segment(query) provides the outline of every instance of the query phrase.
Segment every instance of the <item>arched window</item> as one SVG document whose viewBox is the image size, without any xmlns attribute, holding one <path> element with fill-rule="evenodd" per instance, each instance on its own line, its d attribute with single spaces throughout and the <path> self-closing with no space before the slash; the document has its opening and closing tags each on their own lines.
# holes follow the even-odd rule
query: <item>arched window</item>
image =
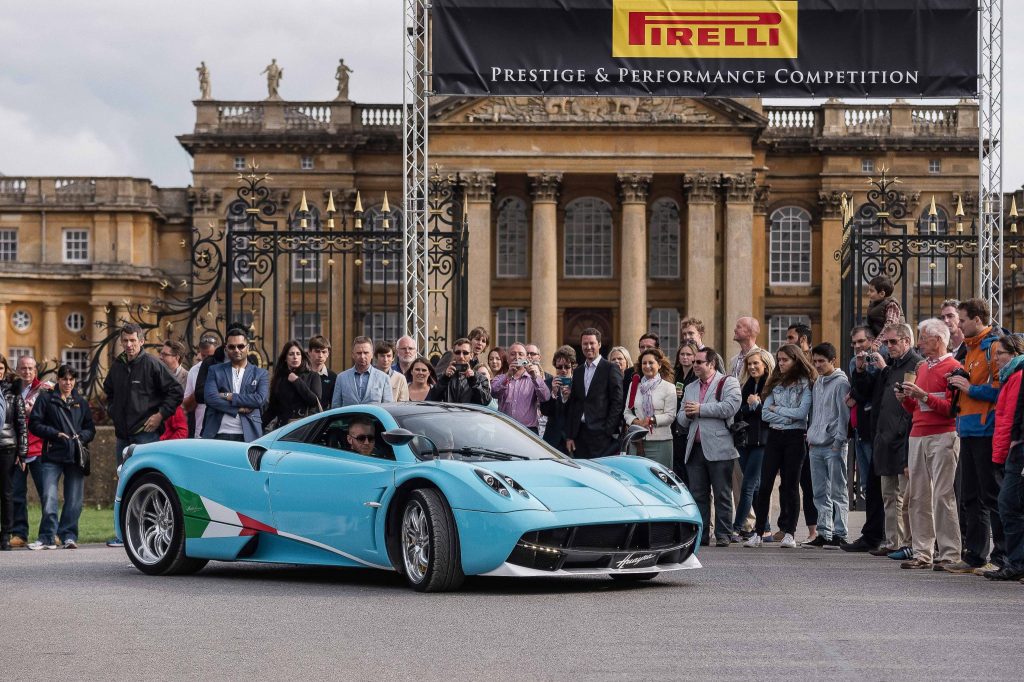
<svg viewBox="0 0 1024 682">
<path fill-rule="evenodd" d="M 810 215 L 805 209 L 794 206 L 787 206 L 775 210 L 771 216 L 770 239 L 770 284 L 775 285 L 811 285 L 811 234 Z"/>
<path fill-rule="evenodd" d="M 392 207 L 389 216 L 391 225 L 386 231 L 383 226 L 383 216 L 380 205 L 366 209 L 363 220 L 364 231 L 373 232 L 372 239 L 367 239 L 363 251 L 363 283 L 377 283 L 400 284 L 403 280 L 402 264 L 403 260 L 403 216 L 401 210 Z"/>
<path fill-rule="evenodd" d="M 524 201 L 515 197 L 507 197 L 500 202 L 497 213 L 496 234 L 496 273 L 498 278 L 528 278 L 528 230 L 527 207 Z"/>
<path fill-rule="evenodd" d="M 945 286 L 947 278 L 947 261 L 945 256 L 933 255 L 935 256 L 923 255 L 920 260 L 920 266 L 919 285 L 924 286 Z M 947 212 L 942 207 L 937 207 L 937 214 L 934 225 L 936 230 L 932 233 L 932 222 L 927 209 L 919 216 L 917 227 L 920 235 L 938 237 L 948 234 L 949 225 Z"/>
<path fill-rule="evenodd" d="M 679 207 L 673 199 L 663 198 L 653 202 L 651 210 L 648 251 L 649 265 L 648 270 L 650 279 L 677 279 L 680 275 L 679 243 L 680 239 L 680 224 Z"/>
<path fill-rule="evenodd" d="M 564 276 L 568 278 L 611 278 L 613 273 L 612 234 L 612 212 L 609 203 L 594 197 L 584 197 L 571 202 L 566 206 L 565 227 Z"/>
</svg>

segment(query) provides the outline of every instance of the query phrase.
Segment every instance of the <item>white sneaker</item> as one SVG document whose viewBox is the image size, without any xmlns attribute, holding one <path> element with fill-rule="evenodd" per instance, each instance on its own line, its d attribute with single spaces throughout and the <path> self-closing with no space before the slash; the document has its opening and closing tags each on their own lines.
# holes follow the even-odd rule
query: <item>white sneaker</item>
<svg viewBox="0 0 1024 682">
<path fill-rule="evenodd" d="M 742 546 L 746 548 L 760 548 L 762 544 L 762 540 L 760 536 L 756 533 L 749 538 L 744 542 Z"/>
<path fill-rule="evenodd" d="M 57 548 L 56 544 L 45 544 L 38 540 L 33 542 L 28 545 L 28 549 L 33 551 L 40 550 L 54 550 Z"/>
<path fill-rule="evenodd" d="M 780 544 L 780 547 L 785 548 L 796 548 L 797 546 L 796 542 L 792 534 L 786 533 L 783 538 Z"/>
</svg>

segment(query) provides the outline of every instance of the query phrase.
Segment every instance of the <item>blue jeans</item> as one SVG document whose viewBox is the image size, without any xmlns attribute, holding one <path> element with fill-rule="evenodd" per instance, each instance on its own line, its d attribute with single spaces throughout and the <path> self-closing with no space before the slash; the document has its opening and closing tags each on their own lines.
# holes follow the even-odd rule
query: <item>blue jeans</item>
<svg viewBox="0 0 1024 682">
<path fill-rule="evenodd" d="M 742 483 L 733 526 L 736 533 L 743 528 L 760 486 L 761 469 L 764 455 L 764 446 L 759 446 L 740 449 L 739 465 L 742 473 Z"/>
<path fill-rule="evenodd" d="M 40 472 L 41 460 L 37 458 L 27 464 L 26 470 L 22 471 L 19 467 L 13 467 L 11 475 L 13 492 L 13 522 L 11 528 L 11 534 L 26 540 L 28 539 L 28 518 L 27 489 L 28 477 L 30 473 L 40 499 L 42 498 L 41 476 Z"/>
<path fill-rule="evenodd" d="M 42 462 L 39 468 L 42 488 L 42 515 L 38 539 L 45 544 L 53 544 L 55 532 L 65 542 L 78 540 L 78 524 L 82 509 L 84 492 L 84 475 L 81 469 L 73 463 L 62 463 Z M 63 487 L 64 503 L 58 523 L 58 483 L 62 474 L 64 479 Z"/>
<path fill-rule="evenodd" d="M 867 482 L 870 470 L 873 453 L 873 449 L 872 442 L 858 435 L 854 440 L 855 446 L 857 473 L 857 479 L 861 496 L 866 499 L 867 493 Z"/>
<path fill-rule="evenodd" d="M 845 446 L 839 450 L 834 450 L 827 446 L 809 446 L 809 459 L 811 471 L 814 501 L 818 514 L 818 531 L 827 541 L 835 537 L 847 538 L 848 513 L 849 507 L 847 480 L 847 454 Z"/>
<path fill-rule="evenodd" d="M 1005 568 L 1016 571 L 1024 571 L 1024 476 L 1021 471 L 1024 467 L 1024 446 L 1019 445 L 1011 449 L 1005 465 L 1005 473 L 998 499 L 998 508 L 1004 531 L 1006 548 Z"/>
<path fill-rule="evenodd" d="M 160 433 L 154 432 L 141 432 L 139 433 L 130 435 L 127 439 L 116 438 L 115 453 L 117 465 L 120 466 L 123 462 L 123 452 L 130 444 L 145 444 L 159 441 Z M 122 541 L 119 525 L 117 519 L 114 519 L 114 529 L 115 537 L 118 541 Z"/>
</svg>

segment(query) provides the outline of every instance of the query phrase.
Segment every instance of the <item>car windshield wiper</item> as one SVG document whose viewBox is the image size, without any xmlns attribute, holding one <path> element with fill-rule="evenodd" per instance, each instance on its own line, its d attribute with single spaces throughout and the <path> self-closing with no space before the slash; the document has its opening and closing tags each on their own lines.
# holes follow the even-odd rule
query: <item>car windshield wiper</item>
<svg viewBox="0 0 1024 682">
<path fill-rule="evenodd" d="M 438 453 L 451 453 L 465 455 L 479 455 L 507 461 L 516 460 L 527 460 L 532 459 L 526 456 L 500 451 L 494 450 L 488 448 L 472 446 L 465 446 L 458 448 L 451 448 L 439 449 Z"/>
</svg>

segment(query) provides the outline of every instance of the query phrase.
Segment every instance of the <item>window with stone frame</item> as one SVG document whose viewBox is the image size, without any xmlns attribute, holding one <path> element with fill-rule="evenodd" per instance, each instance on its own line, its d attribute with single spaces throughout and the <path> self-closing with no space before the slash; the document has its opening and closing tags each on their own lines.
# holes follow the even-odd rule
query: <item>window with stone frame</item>
<svg viewBox="0 0 1024 682">
<path fill-rule="evenodd" d="M 527 336 L 527 311 L 523 308 L 502 307 L 497 309 L 495 324 L 495 344 L 507 349 L 509 345 L 515 342 L 526 342 Z"/>
<path fill-rule="evenodd" d="M 662 198 L 655 201 L 651 207 L 651 215 L 648 233 L 649 238 L 648 251 L 648 276 L 652 279 L 678 279 L 680 275 L 680 219 L 679 206 L 673 199 Z"/>
<path fill-rule="evenodd" d="M 61 363 L 74 369 L 78 376 L 78 381 L 83 380 L 88 372 L 89 367 L 90 353 L 89 349 L 70 348 L 66 348 L 61 350 Z"/>
<path fill-rule="evenodd" d="M 65 228 L 63 231 L 63 261 L 66 263 L 88 263 L 90 259 L 90 240 L 89 230 L 76 228 Z"/>
<path fill-rule="evenodd" d="M 363 335 L 370 337 L 374 342 L 383 341 L 394 343 L 404 334 L 403 319 L 399 311 L 367 312 L 363 317 Z"/>
<path fill-rule="evenodd" d="M 16 369 L 18 360 L 21 357 L 35 357 L 35 347 L 13 346 L 8 349 L 7 357 L 9 365 L 12 369 Z"/>
<path fill-rule="evenodd" d="M 947 280 L 947 258 L 940 256 L 934 256 L 922 255 L 919 260 L 920 270 L 918 277 L 919 285 L 923 287 L 945 287 Z M 937 206 L 937 215 L 934 222 L 934 231 L 931 217 L 927 208 L 919 217 L 917 226 L 920 236 L 933 236 L 937 238 L 949 234 L 949 224 L 948 215 L 945 209 Z"/>
<path fill-rule="evenodd" d="M 246 171 L 246 160 L 244 156 L 235 156 L 233 162 L 234 170 L 239 171 Z"/>
<path fill-rule="evenodd" d="M 322 333 L 321 320 L 321 316 L 319 312 L 304 312 L 293 313 L 291 320 L 291 338 L 297 340 L 304 348 L 311 337 Z"/>
<path fill-rule="evenodd" d="M 791 325 L 802 324 L 811 327 L 811 317 L 804 315 L 776 315 L 769 318 L 769 349 L 773 354 L 783 345 L 786 343 L 787 331 Z"/>
<path fill-rule="evenodd" d="M 675 364 L 674 353 L 679 344 L 679 328 L 680 314 L 677 308 L 651 308 L 649 315 L 649 324 L 648 329 L 659 336 L 660 347 L 670 359 L 670 363 Z"/>
<path fill-rule="evenodd" d="M 529 276 L 528 255 L 529 224 L 526 203 L 518 197 L 507 197 L 498 204 L 496 227 L 496 277 L 501 278 L 525 278 Z"/>
<path fill-rule="evenodd" d="M 812 261 L 811 216 L 807 210 L 796 206 L 784 206 L 771 213 L 770 236 L 770 251 L 769 280 L 771 285 L 790 285 L 799 286 L 811 284 Z"/>
<path fill-rule="evenodd" d="M 565 213 L 564 274 L 565 278 L 611 278 L 613 274 L 613 231 L 611 206 L 607 202 L 595 197 L 584 197 L 572 201 L 566 206 Z"/>
<path fill-rule="evenodd" d="M 0 262 L 15 262 L 18 258 L 18 229 L 2 229 L 0 232 Z"/>
</svg>

